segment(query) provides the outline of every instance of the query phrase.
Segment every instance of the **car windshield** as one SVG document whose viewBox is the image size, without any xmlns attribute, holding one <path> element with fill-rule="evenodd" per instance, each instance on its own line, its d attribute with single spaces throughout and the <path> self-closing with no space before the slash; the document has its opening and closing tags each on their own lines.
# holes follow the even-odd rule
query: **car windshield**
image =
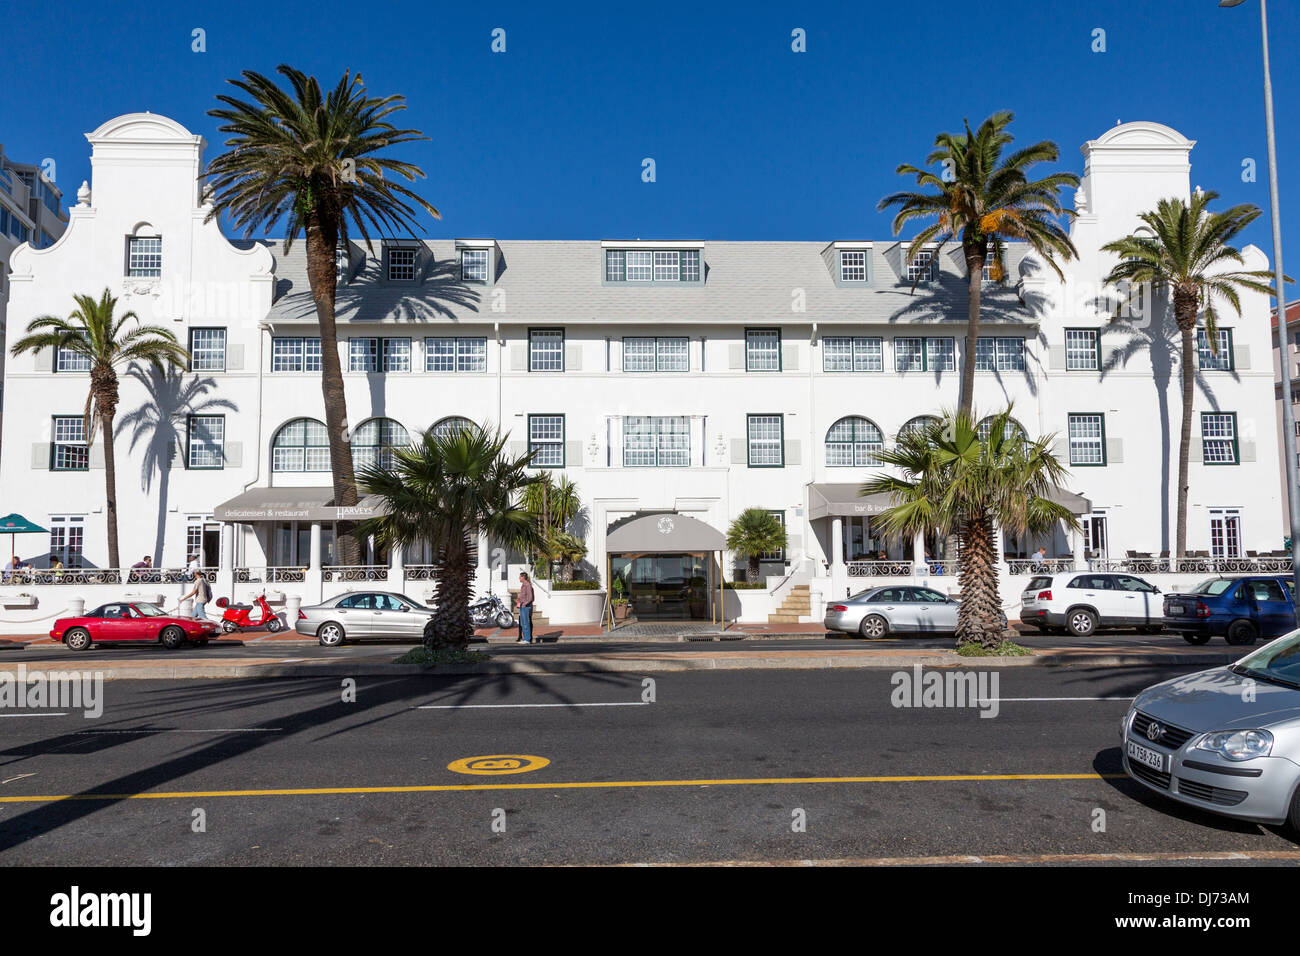
<svg viewBox="0 0 1300 956">
<path fill-rule="evenodd" d="M 1232 587 L 1236 583 L 1233 579 L 1213 578 L 1201 582 L 1193 588 L 1190 593 L 1197 594 L 1202 594 L 1212 596 L 1219 596 Z"/>
<path fill-rule="evenodd" d="M 1300 688 L 1300 631 L 1293 631 L 1287 635 L 1253 652 L 1234 665 L 1235 671 Z"/>
<path fill-rule="evenodd" d="M 1025 590 L 1035 590 L 1043 588 L 1049 588 L 1052 583 L 1052 578 L 1045 576 L 1032 577 L 1026 586 Z"/>
<path fill-rule="evenodd" d="M 153 617 L 156 616 L 167 616 L 164 611 L 153 605 L 141 603 L 141 604 L 130 605 L 143 616 Z"/>
</svg>

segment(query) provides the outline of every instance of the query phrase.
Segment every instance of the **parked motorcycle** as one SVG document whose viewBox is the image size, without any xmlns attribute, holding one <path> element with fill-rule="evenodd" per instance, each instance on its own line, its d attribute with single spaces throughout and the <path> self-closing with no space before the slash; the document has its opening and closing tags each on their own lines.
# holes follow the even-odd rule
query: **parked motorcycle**
<svg viewBox="0 0 1300 956">
<path fill-rule="evenodd" d="M 515 628 L 516 624 L 515 618 L 499 597 L 495 595 L 480 596 L 476 601 L 472 602 L 469 608 L 472 621 L 475 627 L 485 627 L 493 625 L 503 629 Z"/>
<path fill-rule="evenodd" d="M 216 603 L 223 611 L 222 630 L 228 634 L 238 631 L 256 629 L 264 626 L 272 633 L 280 631 L 284 625 L 280 618 L 267 602 L 264 594 L 259 594 L 255 599 L 253 605 L 230 604 L 226 598 L 219 598 Z"/>
</svg>

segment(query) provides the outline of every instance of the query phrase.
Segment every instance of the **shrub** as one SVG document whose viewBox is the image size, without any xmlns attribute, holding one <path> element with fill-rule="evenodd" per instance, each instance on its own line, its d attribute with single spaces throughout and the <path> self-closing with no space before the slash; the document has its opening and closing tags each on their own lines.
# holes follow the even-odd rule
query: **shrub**
<svg viewBox="0 0 1300 956">
<path fill-rule="evenodd" d="M 552 591 L 567 590 L 601 590 L 600 582 L 585 580 L 560 581 L 557 580 L 552 583 Z"/>
</svg>

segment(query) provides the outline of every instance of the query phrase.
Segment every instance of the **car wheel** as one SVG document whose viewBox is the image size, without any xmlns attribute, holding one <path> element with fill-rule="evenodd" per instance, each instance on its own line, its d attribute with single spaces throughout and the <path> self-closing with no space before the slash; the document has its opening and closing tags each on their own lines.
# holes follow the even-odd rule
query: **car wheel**
<svg viewBox="0 0 1300 956">
<path fill-rule="evenodd" d="M 65 635 L 65 644 L 69 650 L 77 652 L 85 651 L 91 647 L 92 642 L 88 631 L 83 628 L 74 628 Z"/>
<path fill-rule="evenodd" d="M 321 646 L 334 647 L 344 644 L 345 632 L 341 625 L 333 622 L 329 622 L 321 626 L 318 631 L 318 640 Z"/>
<path fill-rule="evenodd" d="M 1225 639 L 1230 645 L 1239 646 L 1246 646 L 1253 645 L 1257 638 L 1257 631 L 1252 623 L 1242 620 L 1232 622 L 1228 629 Z"/>
<path fill-rule="evenodd" d="M 222 629 L 224 633 L 229 634 L 234 633 L 237 629 L 237 625 L 232 621 L 226 620 L 222 622 Z"/>
<path fill-rule="evenodd" d="M 180 648 L 185 642 L 185 636 L 181 628 L 175 626 L 171 626 L 164 629 L 160 636 L 161 643 L 166 649 L 173 650 Z"/>
<path fill-rule="evenodd" d="M 283 625 L 279 618 L 277 617 L 270 619 L 267 623 L 267 628 L 271 633 L 275 633 L 281 630 Z"/>
<path fill-rule="evenodd" d="M 870 614 L 863 619 L 859 627 L 859 632 L 862 637 L 870 639 L 881 638 L 888 634 L 889 628 L 885 618 L 877 614 Z"/>
<path fill-rule="evenodd" d="M 1298 787 L 1293 797 L 1289 813 L 1287 819 L 1288 824 L 1294 834 L 1300 835 L 1300 787 Z"/>
<path fill-rule="evenodd" d="M 1069 630 L 1072 635 L 1081 637 L 1091 635 L 1096 629 L 1098 624 L 1096 614 L 1086 609 L 1076 609 L 1070 612 L 1068 619 Z"/>
<path fill-rule="evenodd" d="M 1199 646 L 1207 644 L 1210 639 L 1210 635 L 1206 634 L 1198 634 L 1186 633 L 1182 635 L 1185 641 L 1190 644 Z"/>
</svg>

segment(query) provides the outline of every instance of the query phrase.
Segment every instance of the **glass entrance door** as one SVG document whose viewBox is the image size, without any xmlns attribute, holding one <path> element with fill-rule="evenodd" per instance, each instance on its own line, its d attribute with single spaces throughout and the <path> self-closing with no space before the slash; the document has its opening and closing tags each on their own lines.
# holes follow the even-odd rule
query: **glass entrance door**
<svg viewBox="0 0 1300 956">
<path fill-rule="evenodd" d="M 641 621 L 668 620 L 700 620 L 708 617 L 708 605 L 706 559 L 701 555 L 648 555 L 632 558 L 612 557 L 613 575 L 622 579 L 631 605 L 631 614 Z"/>
</svg>

